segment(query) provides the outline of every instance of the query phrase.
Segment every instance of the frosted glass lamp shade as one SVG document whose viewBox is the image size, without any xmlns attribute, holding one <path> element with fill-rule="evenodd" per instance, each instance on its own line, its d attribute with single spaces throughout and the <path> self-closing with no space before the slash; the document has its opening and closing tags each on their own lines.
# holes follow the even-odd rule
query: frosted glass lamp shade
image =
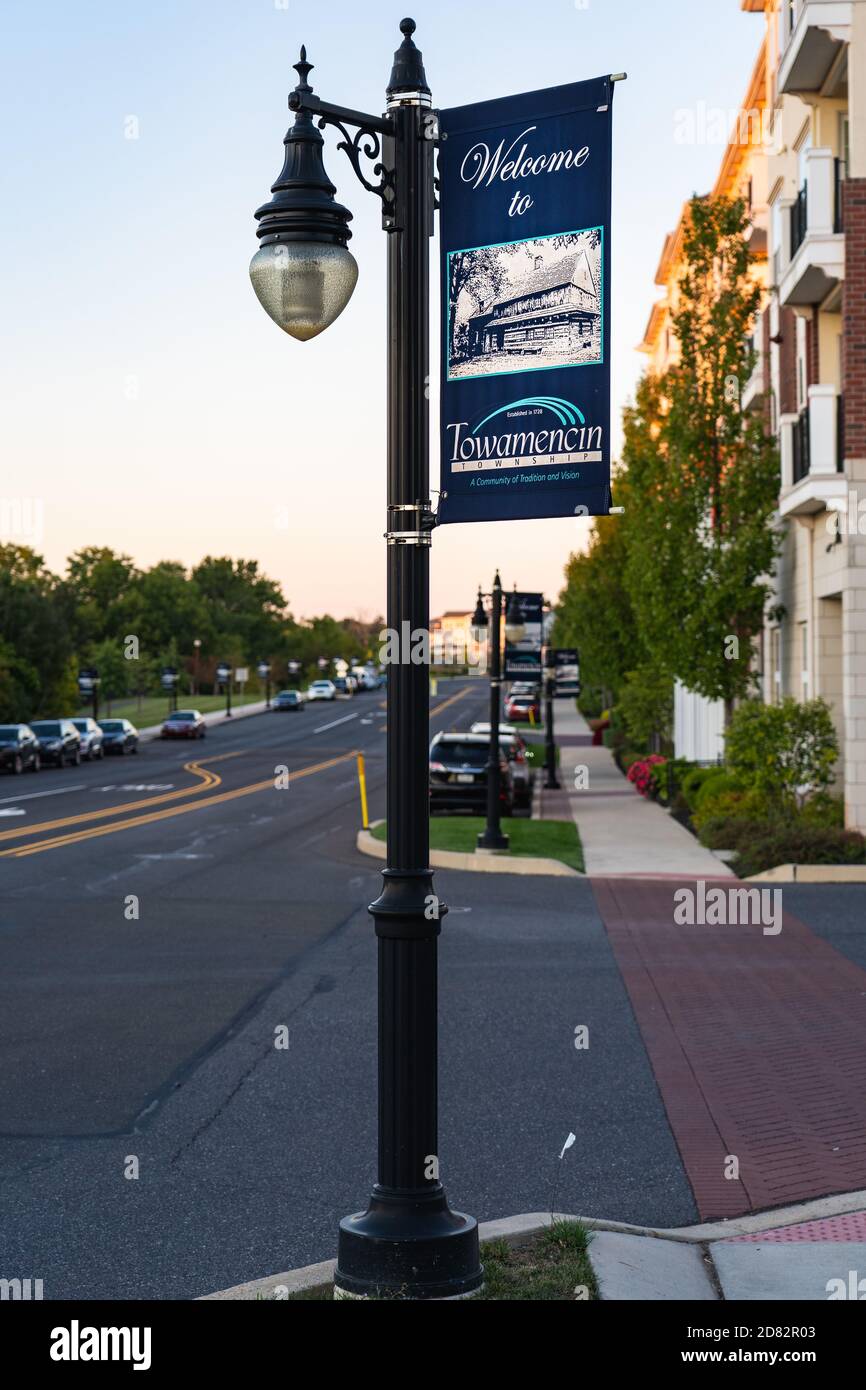
<svg viewBox="0 0 866 1390">
<path fill-rule="evenodd" d="M 268 315 L 289 335 L 303 342 L 315 337 L 336 320 L 350 299 L 358 279 L 358 267 L 353 255 L 345 246 L 326 242 L 287 241 L 266 244 L 258 249 L 250 264 L 250 277 L 257 297 Z"/>
</svg>

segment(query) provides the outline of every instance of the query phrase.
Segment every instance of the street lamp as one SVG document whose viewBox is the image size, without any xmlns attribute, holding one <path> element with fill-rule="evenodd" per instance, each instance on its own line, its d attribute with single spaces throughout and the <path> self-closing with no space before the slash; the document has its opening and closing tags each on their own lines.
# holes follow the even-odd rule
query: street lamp
<svg viewBox="0 0 866 1390">
<path fill-rule="evenodd" d="M 199 672 L 200 652 L 202 643 L 201 639 L 196 638 L 193 642 L 194 652 L 193 694 L 198 696 L 199 678 Z"/>
<path fill-rule="evenodd" d="M 556 749 L 554 735 L 554 721 L 553 698 L 555 679 L 555 660 L 552 648 L 548 646 L 545 655 L 544 689 L 545 697 L 545 789 L 552 790 L 561 788 L 556 771 Z"/>
<path fill-rule="evenodd" d="M 262 248 L 250 267 L 254 287 L 267 312 L 292 336 L 304 338 L 319 332 L 344 308 L 355 282 L 355 264 L 346 249 L 349 214 L 335 200 L 322 163 L 322 142 L 312 123 L 334 126 L 361 185 L 380 198 L 388 248 L 388 300 L 387 625 L 395 633 L 429 631 L 429 548 L 435 519 L 429 499 L 429 248 L 435 204 L 433 154 L 439 131 L 420 53 L 413 42 L 414 20 L 404 18 L 387 92 L 387 111 L 381 118 L 324 102 L 311 90 L 305 50 L 296 66 L 300 81 L 288 100 L 296 122 L 285 139 L 286 159 L 271 201 L 257 211 Z M 481 1288 L 477 1221 L 450 1210 L 439 1176 L 437 1093 L 437 940 L 446 908 L 435 895 L 429 862 L 428 671 L 407 657 L 390 671 L 387 693 L 387 858 L 382 894 L 370 907 L 378 940 L 379 1014 L 378 1178 L 366 1209 L 340 1222 L 335 1286 L 338 1296 L 381 1294 L 414 1298 L 460 1297 Z M 374 161 L 370 179 L 362 169 L 362 159 Z"/>
<path fill-rule="evenodd" d="M 526 628 L 522 610 L 515 585 L 512 593 L 509 597 L 506 613 L 505 633 L 507 641 L 512 644 L 518 644 L 525 635 Z"/>
<path fill-rule="evenodd" d="M 217 681 L 224 684 L 226 693 L 226 706 L 225 717 L 232 717 L 231 700 L 231 686 L 232 668 L 230 664 L 226 662 L 221 662 L 217 667 L 216 673 Z"/>
<path fill-rule="evenodd" d="M 270 687 L 271 664 L 266 661 L 259 661 L 257 668 L 257 672 L 260 679 L 265 681 L 266 685 L 266 709 L 270 709 L 271 705 L 270 699 L 271 685 Z"/>
<path fill-rule="evenodd" d="M 479 586 L 477 603 L 472 622 L 473 635 L 478 642 L 483 641 L 489 630 L 489 646 L 490 678 L 489 747 L 487 767 L 487 817 L 485 829 L 477 835 L 477 849 L 491 851 L 504 851 L 509 849 L 509 836 L 501 831 L 501 761 L 499 729 L 500 725 L 502 589 L 500 577 L 497 570 L 491 594 L 491 619 L 489 623 L 483 602 L 484 596 Z"/>
</svg>

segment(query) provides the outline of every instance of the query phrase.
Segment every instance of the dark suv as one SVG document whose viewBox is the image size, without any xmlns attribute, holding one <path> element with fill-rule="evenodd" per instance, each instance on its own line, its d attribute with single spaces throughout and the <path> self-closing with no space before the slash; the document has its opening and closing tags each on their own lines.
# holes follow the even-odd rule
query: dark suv
<svg viewBox="0 0 866 1390">
<path fill-rule="evenodd" d="M 30 726 L 38 741 L 42 763 L 53 763 L 61 768 L 66 763 L 78 766 L 81 761 L 81 740 L 78 731 L 69 719 L 35 721 Z"/>
<path fill-rule="evenodd" d="M 37 739 L 28 725 L 24 724 L 0 725 L 0 768 L 19 774 L 25 770 L 38 771 L 40 767 L 40 751 Z"/>
<path fill-rule="evenodd" d="M 488 737 L 467 733 L 452 732 L 438 734 L 431 743 L 429 757 L 430 810 L 465 810 L 478 814 L 486 811 L 487 797 L 487 765 L 490 741 Z M 502 814 L 508 816 L 512 814 L 514 798 L 513 782 L 509 763 L 504 751 L 500 749 L 500 805 Z"/>
</svg>

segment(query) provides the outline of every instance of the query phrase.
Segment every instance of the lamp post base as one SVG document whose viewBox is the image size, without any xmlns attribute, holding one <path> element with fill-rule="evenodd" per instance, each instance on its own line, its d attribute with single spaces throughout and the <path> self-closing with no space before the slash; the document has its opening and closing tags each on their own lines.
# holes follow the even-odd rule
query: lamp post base
<svg viewBox="0 0 866 1390">
<path fill-rule="evenodd" d="M 496 834 L 486 829 L 477 835 L 477 849 L 494 853 L 508 851 L 510 843 L 509 835 L 500 832 Z"/>
<path fill-rule="evenodd" d="M 339 1230 L 337 1265 L 334 1280 L 336 1298 L 389 1298 L 413 1300 L 454 1299 L 476 1295 L 483 1286 L 483 1270 L 480 1262 L 477 1222 L 473 1217 L 450 1211 L 443 1188 L 431 1192 L 398 1195 L 375 1188 L 367 1210 L 342 1219 Z"/>
</svg>

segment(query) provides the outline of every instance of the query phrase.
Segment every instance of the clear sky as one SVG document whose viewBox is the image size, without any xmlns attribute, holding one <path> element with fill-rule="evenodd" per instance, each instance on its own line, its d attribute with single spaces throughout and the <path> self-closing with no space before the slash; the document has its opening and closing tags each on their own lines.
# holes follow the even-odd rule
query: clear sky
<svg viewBox="0 0 866 1390">
<path fill-rule="evenodd" d="M 264 315 L 251 289 L 246 268 L 256 245 L 253 215 L 279 170 L 298 46 L 306 42 L 318 93 L 346 105 L 379 112 L 403 13 L 396 1 L 218 0 L 5 0 L 0 90 L 4 198 L 0 233 L 3 297 L 1 500 L 31 502 L 13 539 L 32 541 L 54 568 L 84 544 L 111 545 L 146 565 L 164 557 L 193 563 L 206 553 L 251 557 L 282 583 L 295 614 L 373 615 L 384 610 L 385 242 L 377 199 L 361 190 L 329 131 L 325 167 L 355 217 L 352 247 L 361 269 L 356 295 L 336 325 L 307 345 L 291 341 Z M 762 16 L 742 14 L 739 0 L 459 0 L 412 0 L 435 105 L 448 106 L 625 70 L 630 78 L 615 89 L 612 380 L 615 417 L 634 387 L 662 242 L 689 194 L 710 188 L 722 153 L 720 145 L 677 142 L 677 110 L 738 105 L 762 34 Z M 505 584 L 557 594 L 568 553 L 584 543 L 587 522 L 557 520 L 443 527 L 434 535 L 432 611 L 471 606 L 475 587 L 500 566 Z M 334 421 L 346 423 L 341 446 L 333 443 Z"/>
</svg>

